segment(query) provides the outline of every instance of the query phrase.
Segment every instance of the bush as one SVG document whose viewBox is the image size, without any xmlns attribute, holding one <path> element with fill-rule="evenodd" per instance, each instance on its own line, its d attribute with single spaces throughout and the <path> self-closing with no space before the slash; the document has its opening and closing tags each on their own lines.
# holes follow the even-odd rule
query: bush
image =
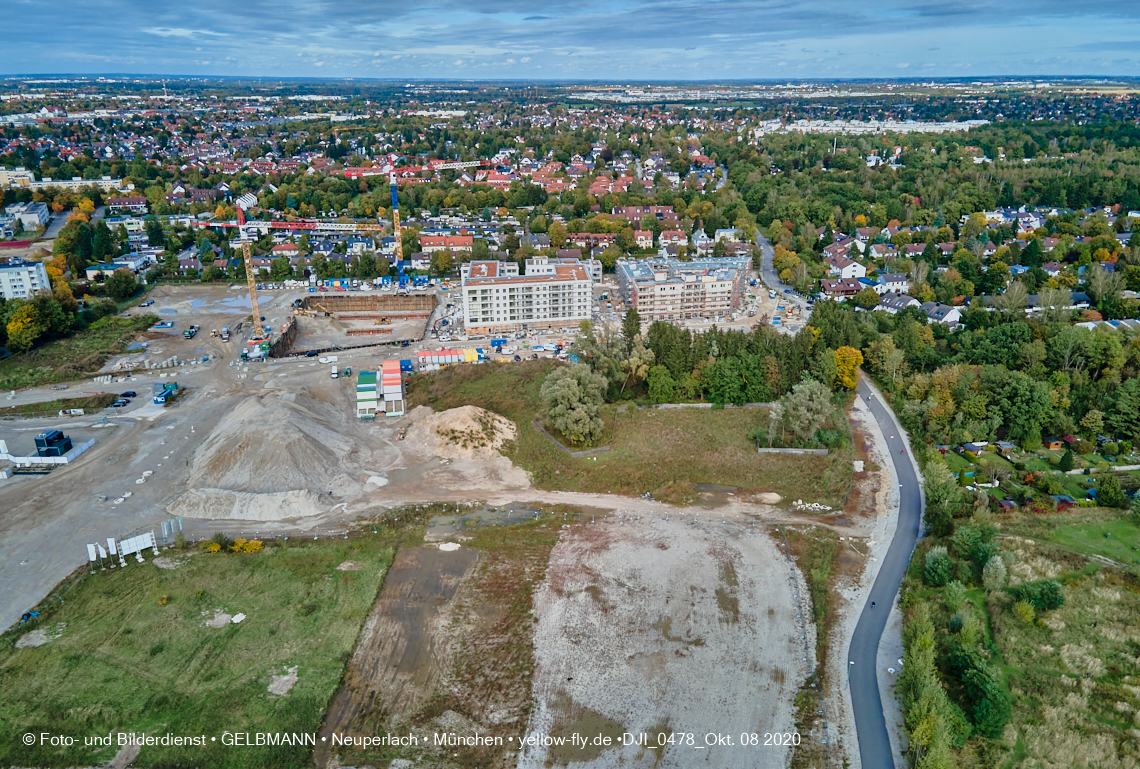
<svg viewBox="0 0 1140 769">
<path fill-rule="evenodd" d="M 1050 611 L 1061 607 L 1064 603 L 1064 596 L 1058 583 L 1052 580 L 1044 580 L 1039 582 L 1027 583 L 1006 589 L 1008 593 L 1018 602 L 1026 602 L 1038 611 Z"/>
<path fill-rule="evenodd" d="M 541 388 L 541 397 L 547 422 L 566 437 L 573 444 L 591 443 L 601 436 L 604 425 L 599 413 L 607 386 L 605 377 L 594 372 L 584 364 L 574 364 L 556 369 L 548 375 Z"/>
<path fill-rule="evenodd" d="M 949 612 L 954 613 L 958 612 L 962 607 L 966 599 L 966 587 L 962 582 L 955 580 L 948 583 L 943 595 L 944 601 Z"/>
<path fill-rule="evenodd" d="M 1124 508 L 1128 506 L 1128 501 L 1123 491 L 1117 478 L 1111 474 L 1107 474 L 1100 483 L 1097 492 L 1097 502 L 1101 507 Z"/>
<path fill-rule="evenodd" d="M 943 587 L 949 583 L 951 574 L 952 563 L 945 546 L 936 546 L 927 552 L 923 572 L 924 581 L 929 585 L 935 587 Z"/>
<path fill-rule="evenodd" d="M 1084 455 L 1087 454 L 1092 453 L 1095 447 L 1091 442 L 1083 439 L 1079 439 L 1072 444 L 1072 449 L 1078 454 Z"/>
<path fill-rule="evenodd" d="M 1028 625 L 1033 623 L 1035 616 L 1035 612 L 1033 606 L 1029 603 L 1025 601 L 1019 601 L 1013 605 L 1013 615 L 1021 622 Z"/>
<path fill-rule="evenodd" d="M 1074 467 L 1074 455 L 1071 448 L 1067 448 L 1058 463 L 1058 469 L 1064 472 L 1071 471 Z"/>
<path fill-rule="evenodd" d="M 1007 570 L 1001 557 L 995 554 L 988 559 L 983 569 L 982 576 L 983 587 L 987 590 L 996 590 L 1005 586 L 1008 578 Z"/>
</svg>

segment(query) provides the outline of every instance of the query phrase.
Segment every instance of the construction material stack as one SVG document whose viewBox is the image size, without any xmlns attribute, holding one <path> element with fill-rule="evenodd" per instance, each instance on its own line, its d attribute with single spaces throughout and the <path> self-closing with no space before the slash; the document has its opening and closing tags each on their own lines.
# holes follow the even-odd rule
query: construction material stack
<svg viewBox="0 0 1140 769">
<path fill-rule="evenodd" d="M 386 416 L 393 417 L 403 416 L 405 409 L 405 395 L 400 363 L 397 359 L 383 362 L 381 372 L 381 389 L 383 400 L 383 409 Z"/>
<path fill-rule="evenodd" d="M 377 376 L 376 372 L 360 371 L 358 377 L 356 399 L 357 417 L 362 420 L 375 419 L 380 405 Z"/>
</svg>

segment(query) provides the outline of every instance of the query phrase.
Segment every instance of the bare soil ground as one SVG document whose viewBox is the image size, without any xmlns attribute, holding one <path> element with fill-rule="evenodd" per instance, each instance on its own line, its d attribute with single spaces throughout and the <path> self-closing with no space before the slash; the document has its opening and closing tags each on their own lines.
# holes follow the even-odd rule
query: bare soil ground
<svg viewBox="0 0 1140 769">
<path fill-rule="evenodd" d="M 546 579 L 536 598 L 534 712 L 526 733 L 541 743 L 547 738 L 570 742 L 575 734 L 592 737 L 600 733 L 620 741 L 622 733 L 649 733 L 653 749 L 636 745 L 581 749 L 567 744 L 529 747 L 519 760 L 519 767 L 546 767 L 570 764 L 594 767 L 785 766 L 789 754 L 785 747 L 739 745 L 741 733 L 757 733 L 762 744 L 766 733 L 792 731 L 794 692 L 810 667 L 803 653 L 801 623 L 788 570 L 771 566 L 783 559 L 764 531 L 735 523 L 721 524 L 693 516 L 631 515 L 567 529 L 552 555 Z M 731 737 L 731 746 L 705 747 L 704 736 L 711 731 Z M 684 738 L 658 746 L 657 734 L 696 734 L 692 746 Z"/>
</svg>

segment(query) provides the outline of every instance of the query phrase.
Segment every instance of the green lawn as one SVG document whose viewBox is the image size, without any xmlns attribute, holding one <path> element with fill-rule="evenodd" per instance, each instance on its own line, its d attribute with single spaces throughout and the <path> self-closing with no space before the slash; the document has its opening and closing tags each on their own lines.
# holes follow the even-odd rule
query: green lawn
<svg viewBox="0 0 1140 769">
<path fill-rule="evenodd" d="M 311 767 L 311 747 L 226 748 L 221 741 L 223 731 L 316 733 L 393 557 L 395 542 L 379 536 L 353 540 L 271 544 L 258 554 L 211 554 L 193 551 L 168 551 L 163 554 L 185 563 L 175 570 L 158 569 L 149 550 L 143 565 L 128 557 L 128 567 L 88 575 L 67 593 L 64 602 L 45 609 L 35 627 L 58 637 L 37 648 L 13 648 L 27 627 L 5 633 L 0 654 L 0 765 L 55 767 L 107 764 L 118 748 L 85 748 L 83 738 L 119 730 L 152 734 L 207 735 L 206 747 L 146 747 L 135 766 Z M 22 746 L 21 734 L 50 732 L 79 738 L 74 748 Z M 297 683 L 285 697 L 267 692 L 272 676 L 297 666 Z M 247 615 L 241 624 L 205 625 L 216 610 Z M 338 571 L 336 567 L 348 559 L 361 564 L 360 570 Z"/>
<path fill-rule="evenodd" d="M 131 317 L 107 316 L 93 323 L 87 330 L 48 343 L 0 362 L 0 390 L 9 390 L 80 379 L 97 371 L 111 355 L 122 353 L 136 334 L 151 327 L 158 319 L 152 315 L 139 315 Z"/>
<path fill-rule="evenodd" d="M 1127 564 L 1140 564 L 1140 551 L 1132 549 L 1140 546 L 1140 526 L 1130 520 L 1122 518 L 1117 520 L 1097 523 L 1062 526 L 1054 530 L 1054 537 L 1058 542 L 1086 553 L 1100 555 Z"/>
<path fill-rule="evenodd" d="M 955 452 L 951 451 L 946 453 L 943 457 L 948 468 L 955 473 L 963 469 L 971 470 L 973 465 L 963 457 Z"/>
<path fill-rule="evenodd" d="M 834 451 L 828 456 L 759 455 L 747 434 L 758 427 L 766 427 L 766 411 L 759 409 L 639 409 L 631 403 L 619 414 L 611 404 L 605 411 L 608 428 L 613 419 L 612 451 L 574 460 L 556 447 L 531 424 L 541 410 L 539 393 L 544 376 L 558 364 L 548 360 L 518 363 L 453 366 L 430 374 L 412 377 L 408 394 L 409 407 L 426 404 L 437 410 L 476 405 L 515 420 L 519 431 L 518 443 L 505 452 L 515 463 L 531 472 L 536 487 L 547 489 L 598 493 L 639 494 L 649 491 L 663 501 L 680 502 L 693 499 L 698 483 L 734 486 L 757 491 L 773 491 L 785 497 L 834 504 L 846 495 L 852 471 L 850 446 Z M 610 433 L 602 441 L 610 442 Z"/>
<path fill-rule="evenodd" d="M 116 400 L 117 396 L 109 394 L 86 397 L 58 399 L 51 401 L 31 403 L 7 407 L 0 407 L 0 417 L 7 416 L 26 416 L 48 414 L 56 414 L 59 410 L 68 409 L 83 409 L 88 413 L 108 407 Z"/>
</svg>

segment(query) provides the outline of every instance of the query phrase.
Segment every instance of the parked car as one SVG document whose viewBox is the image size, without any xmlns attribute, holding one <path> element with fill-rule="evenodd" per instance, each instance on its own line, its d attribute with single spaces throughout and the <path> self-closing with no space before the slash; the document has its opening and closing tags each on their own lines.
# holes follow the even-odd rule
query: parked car
<svg viewBox="0 0 1140 769">
<path fill-rule="evenodd" d="M 119 399 L 110 404 L 112 408 L 121 408 L 129 405 L 131 401 Z"/>
<path fill-rule="evenodd" d="M 128 399 L 137 397 L 137 393 L 134 391 L 126 391 L 119 396 L 120 399 Z"/>
<path fill-rule="evenodd" d="M 318 351 L 314 350 L 310 350 L 305 353 L 305 357 L 315 357 L 319 354 Z"/>
<path fill-rule="evenodd" d="M 154 304 L 154 300 L 147 300 L 141 303 L 140 303 L 139 307 L 148 307 Z"/>
</svg>

